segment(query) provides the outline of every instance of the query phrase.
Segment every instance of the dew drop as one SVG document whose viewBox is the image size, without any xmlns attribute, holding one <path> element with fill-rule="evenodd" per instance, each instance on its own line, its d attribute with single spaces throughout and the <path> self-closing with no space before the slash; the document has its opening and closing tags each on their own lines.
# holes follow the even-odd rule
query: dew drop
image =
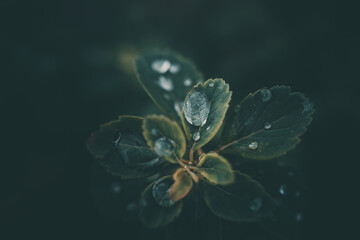
<svg viewBox="0 0 360 240">
<path fill-rule="evenodd" d="M 155 152 L 160 156 L 169 156 L 172 154 L 173 154 L 175 148 L 175 144 L 173 140 L 162 137 L 155 141 L 154 148 Z"/>
<path fill-rule="evenodd" d="M 272 123 L 266 122 L 264 125 L 265 130 L 266 129 L 270 129 L 272 125 L 270 124 Z"/>
<path fill-rule="evenodd" d="M 157 130 L 156 129 L 152 129 L 151 132 L 152 135 L 157 135 Z"/>
<path fill-rule="evenodd" d="M 186 98 L 184 108 L 184 114 L 187 121 L 191 124 L 195 126 L 202 126 L 206 123 L 210 110 L 210 104 L 206 97 L 203 93 L 199 92 L 194 92 Z"/>
<path fill-rule="evenodd" d="M 295 220 L 298 222 L 302 221 L 303 217 L 303 214 L 300 212 L 295 215 Z"/>
<path fill-rule="evenodd" d="M 280 186 L 279 191 L 281 195 L 286 195 L 287 191 L 287 188 L 285 184 L 284 184 Z"/>
<path fill-rule="evenodd" d="M 110 188 L 111 192 L 115 194 L 119 194 L 122 190 L 122 188 L 120 184 L 115 182 L 111 184 Z"/>
<path fill-rule="evenodd" d="M 188 78 L 186 78 L 183 83 L 184 83 L 184 86 L 190 86 L 192 84 L 192 80 Z"/>
<path fill-rule="evenodd" d="M 262 89 L 264 90 L 261 90 L 262 97 L 262 101 L 263 101 L 265 102 L 270 100 L 272 96 L 272 95 L 271 91 L 267 89 Z"/>
<path fill-rule="evenodd" d="M 166 73 L 169 69 L 171 65 L 169 61 L 165 59 L 160 59 L 153 61 L 151 65 L 151 67 L 154 71 L 159 73 L 161 74 Z"/>
<path fill-rule="evenodd" d="M 176 203 L 169 198 L 170 189 L 173 183 L 173 180 L 168 179 L 160 178 L 155 183 L 152 188 L 152 194 L 154 198 L 154 199 L 159 205 L 165 207 L 169 207 Z"/>
<path fill-rule="evenodd" d="M 209 87 L 214 87 L 214 83 L 212 81 L 210 84 L 209 82 Z"/>
<path fill-rule="evenodd" d="M 262 205 L 262 199 L 258 197 L 256 199 L 255 197 L 251 203 L 250 208 L 251 210 L 256 212 L 259 211 Z"/>
<path fill-rule="evenodd" d="M 179 72 L 181 68 L 180 64 L 176 63 L 172 63 L 170 66 L 169 71 L 173 74 L 175 74 Z"/>
<path fill-rule="evenodd" d="M 200 132 L 195 132 L 193 135 L 193 139 L 194 141 L 198 141 L 200 138 Z"/>
<path fill-rule="evenodd" d="M 212 126 L 210 125 L 209 125 L 206 129 L 207 132 L 210 128 Z"/>
<path fill-rule="evenodd" d="M 174 104 L 174 108 L 179 117 L 182 118 L 182 110 L 183 102 L 178 102 L 177 100 Z"/>
<path fill-rule="evenodd" d="M 248 146 L 250 149 L 255 150 L 258 148 L 258 143 L 256 142 L 251 142 Z"/>
<path fill-rule="evenodd" d="M 161 76 L 160 76 L 158 80 L 158 83 L 161 88 L 167 91 L 172 91 L 174 89 L 174 85 L 172 80 L 170 80 L 172 79 L 167 77 Z"/>
</svg>

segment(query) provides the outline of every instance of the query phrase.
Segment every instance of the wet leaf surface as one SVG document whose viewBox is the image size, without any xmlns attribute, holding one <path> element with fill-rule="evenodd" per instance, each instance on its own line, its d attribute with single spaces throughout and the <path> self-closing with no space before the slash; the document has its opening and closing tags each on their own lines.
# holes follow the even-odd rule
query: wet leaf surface
<svg viewBox="0 0 360 240">
<path fill-rule="evenodd" d="M 229 89 L 229 85 L 225 83 L 225 81 L 221 79 L 210 79 L 203 83 L 197 84 L 187 95 L 185 99 L 184 104 L 182 123 L 189 142 L 195 150 L 203 146 L 207 143 L 214 137 L 221 126 L 222 123 L 229 105 L 232 93 Z"/>
<path fill-rule="evenodd" d="M 249 95 L 237 105 L 229 115 L 225 124 L 222 138 L 223 152 L 226 153 L 240 155 L 246 158 L 265 160 L 281 156 L 296 146 L 300 141 L 300 136 L 307 130 L 306 128 L 312 120 L 311 116 L 314 111 L 313 105 L 303 94 L 296 92 L 291 92 L 290 87 L 282 86 L 276 86 L 269 89 L 261 89 Z"/>
<path fill-rule="evenodd" d="M 153 100 L 160 108 L 166 114 L 174 120 L 180 120 L 181 118 L 182 104 L 189 90 L 197 83 L 203 81 L 202 75 L 196 68 L 192 62 L 173 51 L 168 49 L 161 50 L 149 51 L 142 54 L 136 59 L 136 68 L 138 76 L 138 79 L 145 90 Z"/>
</svg>

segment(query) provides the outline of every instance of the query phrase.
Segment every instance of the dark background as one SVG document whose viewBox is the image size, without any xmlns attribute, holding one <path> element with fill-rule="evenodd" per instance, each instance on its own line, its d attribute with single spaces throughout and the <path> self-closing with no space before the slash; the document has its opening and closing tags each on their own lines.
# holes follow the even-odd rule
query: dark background
<svg viewBox="0 0 360 240">
<path fill-rule="evenodd" d="M 132 58 L 143 49 L 154 47 L 169 47 L 192 59 L 207 78 L 222 77 L 229 83 L 236 101 L 262 87 L 283 84 L 291 86 L 293 90 L 303 92 L 315 105 L 314 120 L 296 151 L 303 160 L 303 170 L 311 193 L 305 213 L 303 239 L 346 238 L 356 224 L 351 218 L 358 216 L 353 194 L 356 190 L 351 183 L 355 181 L 355 164 L 358 160 L 356 131 L 359 120 L 358 102 L 359 88 L 355 83 L 359 81 L 359 33 L 358 8 L 343 1 L 291 1 L 285 0 L 207 1 L 203 0 L 101 1 L 90 0 L 46 1 L 0 1 L 1 97 L 1 127 L 0 206 L 0 236 L 9 233 L 14 237 L 33 236 L 68 238 L 132 239 L 127 235 L 132 232 L 139 238 L 140 227 L 124 224 L 101 215 L 92 198 L 91 189 L 93 160 L 85 148 L 86 139 L 99 125 L 123 114 L 143 115 L 152 111 L 153 105 L 136 81 L 131 66 Z"/>
</svg>

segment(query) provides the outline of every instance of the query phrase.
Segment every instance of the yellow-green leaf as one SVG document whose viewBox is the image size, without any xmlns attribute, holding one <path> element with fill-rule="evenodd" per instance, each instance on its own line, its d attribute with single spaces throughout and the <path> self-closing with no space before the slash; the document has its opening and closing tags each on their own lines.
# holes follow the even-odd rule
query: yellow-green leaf
<svg viewBox="0 0 360 240">
<path fill-rule="evenodd" d="M 209 153 L 202 157 L 199 162 L 196 168 L 198 172 L 211 182 L 216 184 L 223 185 L 229 184 L 233 182 L 234 182 L 234 173 L 230 164 L 226 159 L 222 157 L 215 153 Z"/>
<path fill-rule="evenodd" d="M 148 144 L 159 156 L 164 158 L 173 163 L 177 163 L 177 159 L 181 159 L 186 151 L 186 141 L 183 133 L 181 129 L 177 123 L 164 116 L 152 115 L 145 118 L 143 124 L 143 134 Z"/>
<path fill-rule="evenodd" d="M 169 193 L 169 198 L 174 202 L 178 201 L 186 196 L 191 190 L 193 186 L 193 182 L 191 178 L 183 168 L 179 168 L 173 175 L 174 184 L 172 186 Z"/>
</svg>

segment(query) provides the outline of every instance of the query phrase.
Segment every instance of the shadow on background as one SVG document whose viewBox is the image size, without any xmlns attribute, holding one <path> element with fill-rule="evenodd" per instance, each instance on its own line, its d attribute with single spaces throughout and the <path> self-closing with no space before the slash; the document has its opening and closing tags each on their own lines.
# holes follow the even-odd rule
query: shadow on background
<svg viewBox="0 0 360 240">
<path fill-rule="evenodd" d="M 1 235 L 9 231 L 14 235 L 80 238 L 127 239 L 137 238 L 166 237 L 166 230 L 144 234 L 138 225 L 120 223 L 115 219 L 102 216 L 93 201 L 91 193 L 92 158 L 85 148 L 85 140 L 100 124 L 113 119 L 122 114 L 144 115 L 153 112 L 154 106 L 136 81 L 132 68 L 132 60 L 137 53 L 144 49 L 154 47 L 170 47 L 194 61 L 206 78 L 223 77 L 229 84 L 234 94 L 233 103 L 259 88 L 282 84 L 292 86 L 292 90 L 302 92 L 314 102 L 316 109 L 313 122 L 298 147 L 311 197 L 304 213 L 304 239 L 325 239 L 331 236 L 342 236 L 351 223 L 336 221 L 345 219 L 352 210 L 351 186 L 345 183 L 355 176 L 350 174 L 355 156 L 350 153 L 356 147 L 353 127 L 359 123 L 359 113 L 354 104 L 359 91 L 353 84 L 359 77 L 355 75 L 360 53 L 358 44 L 356 8 L 339 1 L 309 1 L 291 2 L 283 0 L 212 1 L 198 0 L 168 1 L 164 0 L 142 1 L 65 1 L 0 1 L 1 23 L 1 53 L 3 60 L 1 78 L 2 163 L 0 169 L 1 196 L 0 201 Z M 253 239 L 250 231 L 241 239 Z"/>
</svg>

